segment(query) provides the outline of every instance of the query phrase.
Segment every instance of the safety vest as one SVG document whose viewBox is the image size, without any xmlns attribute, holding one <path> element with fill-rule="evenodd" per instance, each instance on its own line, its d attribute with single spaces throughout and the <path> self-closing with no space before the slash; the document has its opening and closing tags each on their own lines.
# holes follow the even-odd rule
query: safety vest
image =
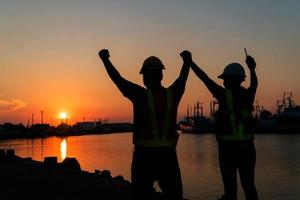
<svg viewBox="0 0 300 200">
<path fill-rule="evenodd" d="M 242 119 L 238 122 L 235 114 L 234 107 L 232 92 L 230 89 L 226 89 L 225 92 L 226 99 L 229 117 L 230 125 L 232 130 L 232 134 L 223 134 L 217 135 L 217 139 L 220 140 L 233 141 L 237 141 L 250 140 L 254 138 L 254 134 L 252 133 L 247 133 L 247 131 L 245 128 L 245 121 L 249 120 L 250 116 L 250 114 L 248 109 L 246 105 L 243 106 L 242 111 Z"/>
<path fill-rule="evenodd" d="M 162 130 L 159 130 L 156 112 L 156 108 L 155 105 L 152 91 L 149 89 L 147 89 L 146 92 L 149 115 L 151 130 L 152 139 L 140 139 L 136 138 L 134 141 L 134 144 L 140 147 L 175 147 L 177 144 L 177 138 L 175 139 L 171 139 L 166 136 L 168 136 L 171 120 L 172 115 L 173 103 L 172 90 L 170 89 L 166 89 L 166 107 L 164 120 Z"/>
</svg>

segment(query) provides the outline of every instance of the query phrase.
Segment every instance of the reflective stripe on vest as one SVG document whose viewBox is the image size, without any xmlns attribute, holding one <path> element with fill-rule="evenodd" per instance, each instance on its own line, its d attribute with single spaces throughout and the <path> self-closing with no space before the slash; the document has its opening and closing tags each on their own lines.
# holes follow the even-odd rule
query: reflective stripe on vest
<svg viewBox="0 0 300 200">
<path fill-rule="evenodd" d="M 145 140 L 135 139 L 135 144 L 142 147 L 161 147 L 176 146 L 177 142 L 177 139 L 172 139 L 174 140 L 167 139 L 167 136 L 169 131 L 171 120 L 173 101 L 172 94 L 172 90 L 170 89 L 166 89 L 166 108 L 164 121 L 163 126 L 161 132 L 159 130 L 158 125 L 155 105 L 152 91 L 149 89 L 146 90 L 147 99 L 149 110 L 149 115 L 151 128 L 151 132 L 153 136 L 153 139 L 149 140 Z M 158 134 L 161 133 L 160 135 Z"/>
<path fill-rule="evenodd" d="M 234 110 L 234 104 L 233 99 L 232 92 L 230 89 L 226 89 L 225 92 L 226 97 L 227 105 L 229 116 L 230 123 L 233 133 L 234 134 L 224 135 L 217 135 L 218 139 L 223 140 L 233 140 L 237 141 L 242 140 L 249 140 L 253 138 L 254 136 L 254 134 L 253 133 L 249 134 L 245 134 L 244 124 L 244 120 L 247 119 L 249 114 L 246 106 L 243 106 L 242 111 L 242 118 L 241 122 L 237 123 L 236 116 Z"/>
</svg>

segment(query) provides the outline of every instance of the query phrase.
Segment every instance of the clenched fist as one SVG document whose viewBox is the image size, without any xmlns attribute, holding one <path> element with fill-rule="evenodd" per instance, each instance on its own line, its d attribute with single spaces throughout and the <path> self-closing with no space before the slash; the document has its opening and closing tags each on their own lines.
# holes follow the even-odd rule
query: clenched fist
<svg viewBox="0 0 300 200">
<path fill-rule="evenodd" d="M 185 50 L 184 51 L 180 53 L 180 55 L 182 58 L 184 62 L 186 62 L 190 63 L 192 60 L 192 55 L 189 51 Z"/>
<path fill-rule="evenodd" d="M 256 63 L 253 57 L 249 56 L 247 56 L 246 59 L 246 64 L 247 64 L 249 69 L 253 69 L 253 71 L 256 67 Z"/>
<path fill-rule="evenodd" d="M 99 51 L 99 56 L 102 60 L 107 59 L 110 57 L 109 51 L 106 49 L 101 49 L 103 50 Z"/>
</svg>

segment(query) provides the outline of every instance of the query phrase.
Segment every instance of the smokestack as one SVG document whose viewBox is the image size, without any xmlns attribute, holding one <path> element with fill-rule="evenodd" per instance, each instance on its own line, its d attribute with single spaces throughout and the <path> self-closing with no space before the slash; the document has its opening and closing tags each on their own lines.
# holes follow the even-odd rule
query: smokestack
<svg viewBox="0 0 300 200">
<path fill-rule="evenodd" d="M 32 121 L 31 126 L 33 126 L 34 122 L 34 113 L 32 113 L 32 116 L 31 123 Z"/>
<path fill-rule="evenodd" d="M 43 113 L 44 111 L 42 109 L 41 114 L 41 124 L 43 124 Z"/>
<path fill-rule="evenodd" d="M 200 111 L 201 116 L 203 116 L 203 106 L 201 104 Z"/>
</svg>

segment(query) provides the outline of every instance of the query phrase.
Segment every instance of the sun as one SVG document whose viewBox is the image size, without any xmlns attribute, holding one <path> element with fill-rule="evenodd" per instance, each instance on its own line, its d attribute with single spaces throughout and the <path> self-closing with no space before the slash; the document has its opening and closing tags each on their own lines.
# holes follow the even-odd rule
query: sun
<svg viewBox="0 0 300 200">
<path fill-rule="evenodd" d="M 59 118 L 64 120 L 65 119 L 67 118 L 67 113 L 66 112 L 62 112 L 59 114 Z"/>
</svg>

